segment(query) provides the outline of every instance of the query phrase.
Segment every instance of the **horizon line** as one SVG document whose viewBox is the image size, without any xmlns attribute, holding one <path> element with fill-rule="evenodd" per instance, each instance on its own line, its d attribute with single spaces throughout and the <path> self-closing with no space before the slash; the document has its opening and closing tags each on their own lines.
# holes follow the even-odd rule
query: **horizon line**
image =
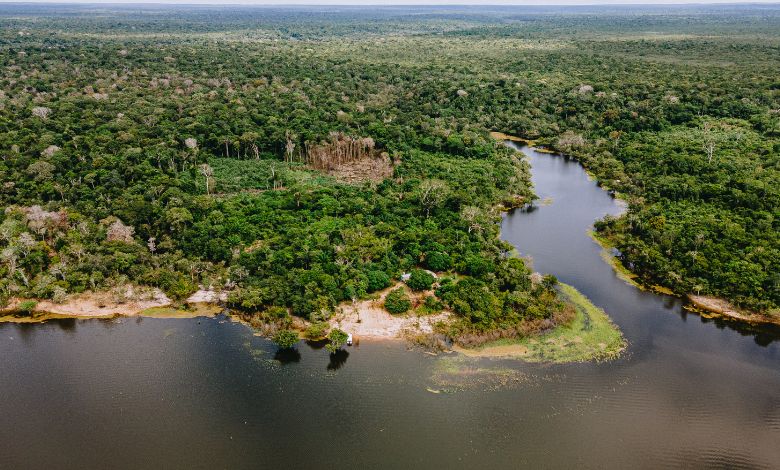
<svg viewBox="0 0 780 470">
<path fill-rule="evenodd" d="M 42 4 L 65 5 L 98 5 L 102 6 L 121 5 L 140 5 L 214 6 L 219 7 L 246 6 L 295 7 L 359 6 L 374 7 L 380 6 L 393 7 L 399 6 L 410 7 L 445 7 L 468 6 L 493 7 L 526 6 L 551 7 L 592 6 L 634 7 L 651 6 L 700 6 L 717 5 L 721 6 L 780 5 L 780 0 L 714 0 L 694 1 L 662 0 L 650 1 L 642 0 L 635 2 L 624 0 L 573 0 L 550 3 L 543 0 L 490 0 L 483 2 L 476 0 L 445 0 L 441 2 L 428 0 L 422 3 L 411 0 L 367 0 L 334 0 L 318 3 L 314 0 L 294 0 L 285 2 L 256 0 L 232 0 L 228 2 L 221 2 L 217 0 L 111 0 L 107 1 L 95 0 L 0 0 L 0 4 L 31 5 Z"/>
</svg>

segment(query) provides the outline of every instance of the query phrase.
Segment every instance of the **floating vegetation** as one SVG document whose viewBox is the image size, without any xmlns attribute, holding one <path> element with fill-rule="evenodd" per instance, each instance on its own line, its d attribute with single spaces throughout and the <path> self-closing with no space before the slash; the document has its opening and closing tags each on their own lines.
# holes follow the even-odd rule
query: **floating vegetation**
<svg viewBox="0 0 780 470">
<path fill-rule="evenodd" d="M 464 356 L 450 356 L 439 359 L 436 363 L 431 379 L 434 387 L 425 388 L 430 393 L 450 393 L 467 390 L 477 390 L 490 391 L 516 385 L 526 380 L 526 375 L 514 369 L 497 366 L 486 366 L 478 361 Z"/>
</svg>

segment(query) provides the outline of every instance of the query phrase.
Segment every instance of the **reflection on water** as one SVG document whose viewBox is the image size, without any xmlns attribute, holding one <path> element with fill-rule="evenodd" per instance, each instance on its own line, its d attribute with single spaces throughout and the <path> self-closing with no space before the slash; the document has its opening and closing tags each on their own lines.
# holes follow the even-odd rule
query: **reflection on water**
<svg viewBox="0 0 780 470">
<path fill-rule="evenodd" d="M 780 457 L 780 348 L 775 330 L 745 327 L 686 313 L 680 299 L 640 291 L 620 281 L 599 256 L 599 247 L 585 234 L 595 218 L 620 210 L 613 199 L 595 185 L 575 162 L 525 149 L 531 160 L 537 193 L 553 202 L 531 211 L 516 211 L 504 220 L 501 233 L 525 255 L 533 258 L 536 270 L 552 273 L 576 287 L 613 317 L 630 341 L 627 354 L 615 362 L 594 364 L 542 365 L 425 355 L 393 342 L 368 342 L 332 357 L 321 342 L 300 342 L 294 352 L 278 352 L 272 343 L 225 319 L 59 320 L 40 325 L 0 324 L 0 416 L 8 435 L 3 445 L 0 468 L 312 468 L 653 468 L 664 467 L 777 468 Z"/>
<path fill-rule="evenodd" d="M 341 368 L 346 362 L 349 356 L 349 352 L 342 349 L 335 352 L 329 354 L 330 359 L 326 370 L 337 370 Z"/>
<path fill-rule="evenodd" d="M 274 355 L 274 359 L 283 365 L 288 364 L 300 362 L 301 358 L 301 353 L 296 349 L 294 348 L 278 349 Z"/>
</svg>

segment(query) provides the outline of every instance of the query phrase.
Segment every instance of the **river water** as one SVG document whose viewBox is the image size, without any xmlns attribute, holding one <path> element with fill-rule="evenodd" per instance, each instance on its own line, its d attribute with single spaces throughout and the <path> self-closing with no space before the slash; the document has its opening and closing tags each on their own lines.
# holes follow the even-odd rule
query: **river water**
<svg viewBox="0 0 780 470">
<path fill-rule="evenodd" d="M 532 259 L 536 270 L 551 273 L 580 290 L 615 319 L 630 343 L 622 359 L 602 364 L 537 365 L 495 360 L 474 360 L 424 354 L 394 342 L 365 342 L 334 359 L 319 345 L 300 345 L 298 355 L 278 357 L 272 344 L 223 317 L 203 319 L 165 319 L 63 320 L 34 325 L 0 324 L 0 418 L 3 434 L 0 468 L 273 468 L 519 468 L 650 468 L 665 467 L 780 468 L 780 334 L 770 329 L 745 329 L 687 314 L 678 299 L 637 290 L 619 280 L 599 256 L 600 249 L 585 233 L 595 219 L 621 208 L 589 178 L 576 162 L 522 148 L 531 161 L 536 191 L 546 202 L 533 209 L 508 214 L 502 225 L 503 237 Z M 454 387 L 445 372 L 457 370 Z"/>
</svg>

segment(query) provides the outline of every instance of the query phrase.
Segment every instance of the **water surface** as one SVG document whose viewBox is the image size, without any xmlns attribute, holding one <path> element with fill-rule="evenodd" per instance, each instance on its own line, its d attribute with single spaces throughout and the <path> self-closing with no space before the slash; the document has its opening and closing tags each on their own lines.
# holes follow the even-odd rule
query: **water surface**
<svg viewBox="0 0 780 470">
<path fill-rule="evenodd" d="M 506 387 L 480 378 L 448 393 L 431 393 L 443 388 L 436 375 L 454 359 L 429 356 L 394 342 L 365 342 L 334 359 L 319 345 L 300 345 L 299 354 L 277 357 L 273 346 L 244 327 L 220 317 L 212 319 L 138 319 L 52 321 L 41 325 L 0 324 L 0 415 L 5 433 L 0 468 L 137 468 L 141 467 L 188 468 L 350 468 L 606 468 L 656 468 L 660 466 L 751 468 L 777 468 L 780 463 L 780 349 L 776 330 L 745 329 L 687 314 L 678 299 L 637 290 L 617 279 L 586 232 L 596 218 L 621 210 L 614 200 L 591 181 L 576 162 L 522 148 L 531 160 L 537 193 L 553 203 L 510 214 L 502 224 L 503 237 L 533 259 L 535 270 L 552 273 L 580 290 L 611 315 L 629 339 L 628 353 L 616 362 L 597 364 L 539 365 L 483 360 L 454 363 L 470 370 L 489 369 L 515 372 Z"/>
</svg>

